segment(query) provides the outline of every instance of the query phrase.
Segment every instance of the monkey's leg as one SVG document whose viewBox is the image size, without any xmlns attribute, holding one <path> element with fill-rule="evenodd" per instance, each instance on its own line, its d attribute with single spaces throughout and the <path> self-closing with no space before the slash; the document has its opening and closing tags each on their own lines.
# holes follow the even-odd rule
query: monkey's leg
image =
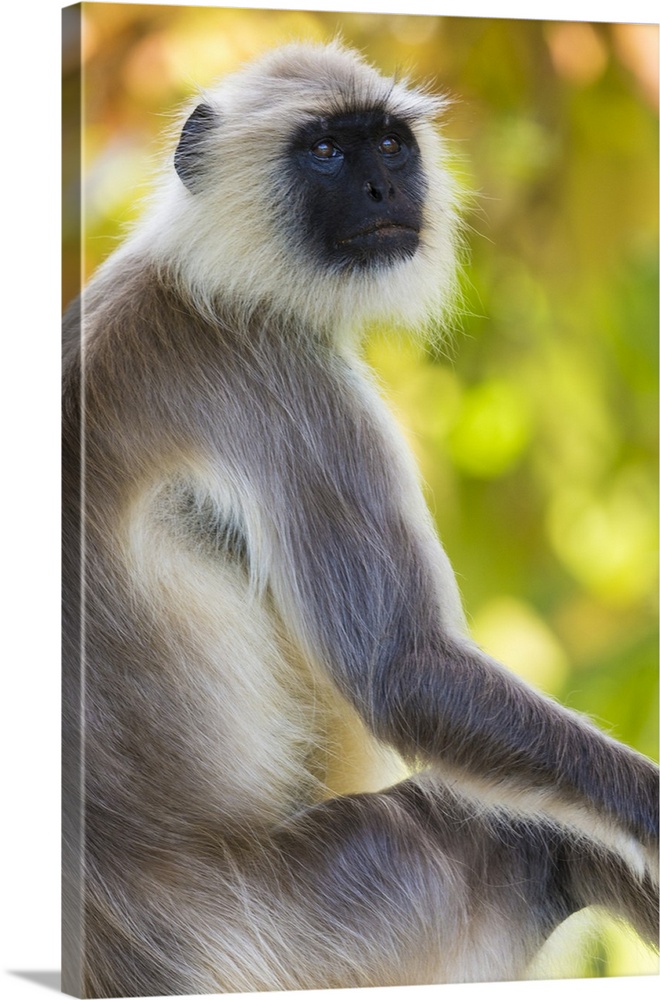
<svg viewBox="0 0 660 1000">
<path fill-rule="evenodd" d="M 383 793 L 359 795 L 331 800 L 290 819 L 269 837 L 226 846 L 215 860 L 208 854 L 174 855 L 158 867 L 175 881 L 143 885 L 142 902 L 149 912 L 126 914 L 108 924 L 109 897 L 93 937 L 99 953 L 89 955 L 89 967 L 108 971 L 93 982 L 96 994 L 169 992 L 173 987 L 190 992 L 243 991 L 503 980 L 522 977 L 531 959 L 556 926 L 572 912 L 589 903 L 604 902 L 635 921 L 639 930 L 653 936 L 655 918 L 652 891 L 619 862 L 561 827 L 523 820 L 503 811 L 489 811 L 424 778 L 405 782 Z M 639 893 L 645 900 L 645 913 L 639 918 Z M 113 956 L 103 954 L 112 940 Z"/>
</svg>

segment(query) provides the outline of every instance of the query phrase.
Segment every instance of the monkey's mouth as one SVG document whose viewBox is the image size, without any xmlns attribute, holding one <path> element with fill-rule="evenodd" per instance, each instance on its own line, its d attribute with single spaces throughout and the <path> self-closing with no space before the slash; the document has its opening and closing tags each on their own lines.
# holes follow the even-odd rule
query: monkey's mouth
<svg viewBox="0 0 660 1000">
<path fill-rule="evenodd" d="M 390 265 L 413 257 L 420 245 L 420 237 L 418 228 L 411 224 L 387 220 L 378 220 L 338 240 L 336 246 L 341 255 L 345 266 L 362 268 L 377 265 Z"/>
<path fill-rule="evenodd" d="M 412 239 L 419 240 L 419 229 L 409 224 L 383 219 L 370 224 L 345 237 L 338 240 L 338 246 L 349 246 L 364 241 L 382 241 L 392 239 L 396 240 L 403 239 Z"/>
</svg>

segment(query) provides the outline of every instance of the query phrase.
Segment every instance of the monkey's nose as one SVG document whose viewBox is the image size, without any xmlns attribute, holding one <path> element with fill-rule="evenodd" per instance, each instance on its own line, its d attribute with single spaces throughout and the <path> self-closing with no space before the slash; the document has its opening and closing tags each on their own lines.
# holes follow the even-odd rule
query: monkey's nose
<svg viewBox="0 0 660 1000">
<path fill-rule="evenodd" d="M 395 193 L 393 187 L 382 184 L 378 184 L 371 181 L 366 181 L 364 184 L 364 190 L 370 198 L 376 202 L 381 202 L 385 195 L 385 188 L 388 198 L 392 199 Z"/>
<path fill-rule="evenodd" d="M 374 201 L 378 202 L 382 201 L 383 197 L 382 190 L 370 181 L 366 181 L 364 185 L 364 190 Z"/>
</svg>

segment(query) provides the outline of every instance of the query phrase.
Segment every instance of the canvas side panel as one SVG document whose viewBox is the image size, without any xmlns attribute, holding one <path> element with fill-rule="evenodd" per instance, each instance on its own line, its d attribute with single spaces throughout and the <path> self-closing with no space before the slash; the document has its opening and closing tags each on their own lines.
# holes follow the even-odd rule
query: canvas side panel
<svg viewBox="0 0 660 1000">
<path fill-rule="evenodd" d="M 82 755 L 82 705 L 83 683 L 81 656 L 82 614 L 80 576 L 82 540 L 78 516 L 69 516 L 68 522 L 63 522 L 63 627 L 62 660 L 63 701 L 62 782 L 62 992 L 78 997 L 82 995 L 83 913 L 82 900 L 83 838 Z M 81 264 L 81 20 L 82 4 L 75 4 L 62 10 L 62 237 L 67 259 L 74 263 L 62 272 L 62 292 L 65 306 L 79 291 Z M 74 503 L 73 510 L 80 510 L 81 434 L 75 434 L 63 451 L 63 490 Z M 80 329 L 78 323 L 63 336 L 63 352 L 68 355 Z M 68 411 L 63 419 L 80 423 L 75 412 Z"/>
</svg>

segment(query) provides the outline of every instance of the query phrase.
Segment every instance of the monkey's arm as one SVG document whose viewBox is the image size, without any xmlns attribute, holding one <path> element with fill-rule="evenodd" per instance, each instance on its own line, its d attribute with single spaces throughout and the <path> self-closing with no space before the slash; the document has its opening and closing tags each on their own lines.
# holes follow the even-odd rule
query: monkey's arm
<svg viewBox="0 0 660 1000">
<path fill-rule="evenodd" d="M 378 736 L 411 758 L 434 760 L 502 796 L 511 795 L 522 808 L 527 797 L 532 810 L 545 809 L 618 846 L 630 835 L 649 848 L 658 843 L 658 774 L 654 764 L 600 732 L 585 719 L 542 696 L 483 653 L 466 637 L 455 611 L 455 583 L 448 571 L 446 557 L 420 510 L 421 496 L 407 463 L 378 414 L 366 409 L 359 396 L 330 390 L 319 372 L 314 382 L 314 427 L 320 429 L 312 447 L 301 437 L 292 445 L 287 477 L 279 480 L 290 493 L 287 501 L 271 508 L 291 519 L 276 526 L 284 547 L 277 562 L 283 572 L 274 583 L 288 621 L 294 624 L 310 651 L 321 649 L 324 663 Z"/>
</svg>

